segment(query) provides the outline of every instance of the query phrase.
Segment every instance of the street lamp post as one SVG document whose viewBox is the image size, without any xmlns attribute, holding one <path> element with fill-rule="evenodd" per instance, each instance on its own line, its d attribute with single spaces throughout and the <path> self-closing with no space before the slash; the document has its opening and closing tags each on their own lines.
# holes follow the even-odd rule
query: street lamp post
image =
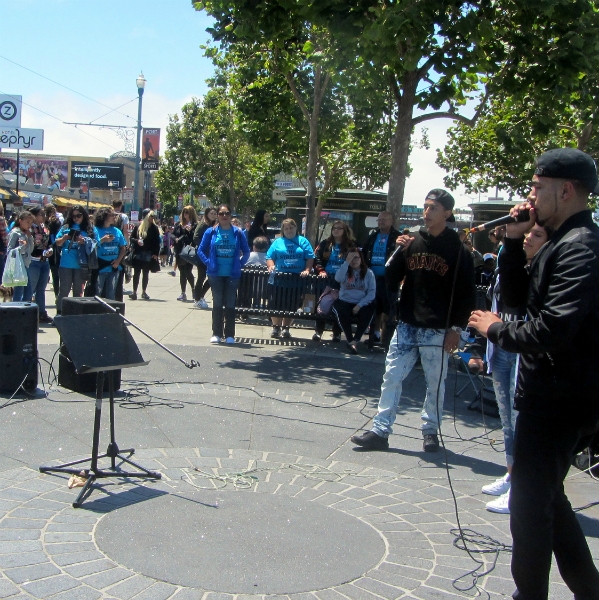
<svg viewBox="0 0 599 600">
<path fill-rule="evenodd" d="M 86 209 L 89 215 L 90 192 L 91 194 L 91 177 L 92 169 L 91 165 L 88 165 L 86 169 L 88 177 L 87 186 L 87 204 Z"/>
<path fill-rule="evenodd" d="M 141 124 L 142 108 L 142 98 L 144 91 L 146 80 L 141 72 L 136 81 L 139 96 L 138 103 L 137 134 L 135 171 L 134 192 L 132 210 L 139 210 L 140 205 L 139 196 L 139 176 L 141 156 L 140 157 L 141 134 L 142 128 Z"/>
</svg>

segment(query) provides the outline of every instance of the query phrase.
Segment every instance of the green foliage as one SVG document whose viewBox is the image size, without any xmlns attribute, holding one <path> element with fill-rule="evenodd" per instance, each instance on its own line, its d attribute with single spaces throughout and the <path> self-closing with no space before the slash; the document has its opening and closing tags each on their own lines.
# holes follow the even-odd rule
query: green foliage
<svg viewBox="0 0 599 600">
<path fill-rule="evenodd" d="M 510 194 L 525 195 L 528 191 L 535 157 L 550 148 L 563 147 L 575 147 L 590 153 L 595 158 L 599 157 L 599 115 L 596 108 L 599 100 L 597 76 L 591 77 L 581 75 L 579 88 L 569 94 L 536 96 L 532 93 L 515 96 L 501 94 L 495 97 L 473 128 L 459 124 L 448 131 L 449 141 L 443 150 L 438 150 L 437 163 L 449 173 L 445 180 L 446 185 L 452 189 L 464 184 L 468 193 L 482 191 L 498 186 Z"/>
</svg>

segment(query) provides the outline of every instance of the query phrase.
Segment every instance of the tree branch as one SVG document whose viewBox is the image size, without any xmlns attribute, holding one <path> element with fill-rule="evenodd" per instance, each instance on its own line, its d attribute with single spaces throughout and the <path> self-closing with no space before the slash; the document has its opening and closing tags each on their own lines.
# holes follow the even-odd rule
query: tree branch
<svg viewBox="0 0 599 600">
<path fill-rule="evenodd" d="M 318 105 L 320 106 L 321 103 L 325 92 L 330 82 L 331 77 L 331 73 L 327 72 L 325 76 L 325 79 L 322 85 L 319 90 L 314 90 L 316 91 L 314 92 L 318 94 Z"/>
<path fill-rule="evenodd" d="M 398 106 L 401 103 L 402 99 L 401 91 L 393 74 L 390 73 L 389 76 L 390 86 Z"/>
<path fill-rule="evenodd" d="M 308 123 L 312 122 L 311 121 L 311 116 L 295 84 L 295 82 L 291 73 L 285 73 L 285 77 L 290 88 L 298 104 Z"/>
<path fill-rule="evenodd" d="M 485 90 L 485 94 L 472 118 L 468 118 L 452 111 L 453 110 L 445 111 L 438 111 L 418 116 L 412 119 L 412 125 L 414 126 L 423 122 L 440 118 L 448 118 L 465 123 L 470 126 L 474 126 L 481 114 L 489 98 L 489 92 Z"/>
</svg>

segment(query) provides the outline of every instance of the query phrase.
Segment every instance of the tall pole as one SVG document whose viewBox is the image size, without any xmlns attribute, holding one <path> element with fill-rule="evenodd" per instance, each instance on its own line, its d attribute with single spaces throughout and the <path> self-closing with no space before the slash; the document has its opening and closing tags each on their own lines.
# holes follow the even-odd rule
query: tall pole
<svg viewBox="0 0 599 600">
<path fill-rule="evenodd" d="M 142 72 L 136 81 L 138 89 L 138 107 L 137 130 L 136 153 L 135 171 L 134 192 L 132 210 L 139 210 L 140 204 L 140 193 L 139 176 L 141 156 L 140 153 L 141 139 L 142 125 L 141 127 L 142 105 L 142 98 L 146 81 Z"/>
</svg>

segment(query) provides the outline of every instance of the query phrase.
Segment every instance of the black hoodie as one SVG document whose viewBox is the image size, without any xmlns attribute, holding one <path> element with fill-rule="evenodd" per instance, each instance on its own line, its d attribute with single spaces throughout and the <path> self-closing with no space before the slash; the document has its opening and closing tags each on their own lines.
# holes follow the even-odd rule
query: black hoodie
<svg viewBox="0 0 599 600">
<path fill-rule="evenodd" d="M 474 268 L 472 256 L 460 241 L 457 232 L 447 228 L 435 238 L 423 227 L 416 235 L 409 247 L 396 257 L 392 263 L 386 270 L 386 275 L 389 289 L 397 290 L 401 281 L 405 279 L 402 289 L 399 304 L 399 317 L 401 321 L 417 327 L 440 329 L 453 326 L 466 327 L 470 314 L 475 306 L 475 295 Z M 455 278 L 455 286 L 451 314 L 449 321 L 447 317 Z M 459 266 L 456 279 L 456 266 L 459 260 Z"/>
</svg>

